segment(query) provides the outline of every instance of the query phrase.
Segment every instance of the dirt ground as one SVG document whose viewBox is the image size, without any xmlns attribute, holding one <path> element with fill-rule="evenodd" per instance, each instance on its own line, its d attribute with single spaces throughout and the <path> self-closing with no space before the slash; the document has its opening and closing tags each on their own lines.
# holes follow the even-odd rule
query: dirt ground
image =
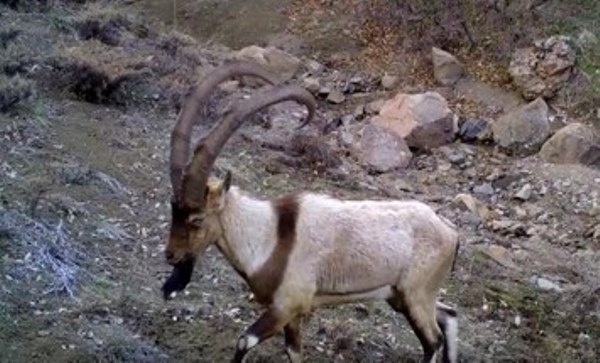
<svg viewBox="0 0 600 363">
<path fill-rule="evenodd" d="M 338 22 L 322 23 L 336 15 L 308 0 L 302 10 L 295 1 L 176 1 L 178 21 L 173 24 L 172 3 L 151 1 L 55 2 L 47 9 L 42 2 L 0 1 L 0 92 L 10 80 L 16 103 L 0 115 L 0 362 L 218 362 L 231 360 L 238 336 L 260 313 L 244 283 L 213 247 L 203 257 L 186 292 L 165 303 L 159 289 L 170 269 L 162 256 L 169 218 L 168 141 L 182 94 L 204 71 L 228 58 L 227 46 L 235 49 L 248 44 L 278 44 L 300 56 L 315 57 L 328 66 L 344 67 L 350 58 L 376 54 L 344 29 L 351 14 L 338 17 Z M 342 166 L 321 172 L 309 163 L 283 163 L 281 154 L 252 141 L 252 136 L 287 137 L 300 109 L 292 105 L 267 112 L 271 128 L 252 121 L 231 139 L 217 163 L 217 171 L 232 169 L 235 184 L 259 196 L 271 196 L 301 188 L 349 198 L 412 198 L 428 202 L 460 227 L 462 245 L 455 273 L 444 288 L 442 299 L 458 308 L 460 316 L 460 360 L 466 362 L 596 362 L 600 351 L 600 170 L 581 166 L 544 164 L 537 157 L 519 158 L 506 155 L 490 145 L 454 143 L 446 149 L 416 155 L 408 170 L 375 175 L 344 156 Z M 317 311 L 307 322 L 303 333 L 306 362 L 417 362 L 420 358 L 420 345 L 403 318 L 381 303 L 364 303 Z M 492 193 L 477 195 L 496 214 L 489 223 L 452 203 L 458 193 L 472 193 L 483 185 L 492 185 Z M 285 362 L 281 335 L 252 350 L 248 362 Z M 411 67 L 408 59 L 384 65 L 406 69 L 406 87 L 430 88 L 430 79 L 422 79 L 428 68 Z M 331 119 L 345 114 L 356 105 L 333 106 L 320 101 L 319 119 Z M 237 90 L 230 94 L 222 90 L 208 109 L 219 112 L 227 101 L 251 89 Z M 527 185 L 533 187 L 531 199 L 516 200 L 515 193 Z M 196 133 L 201 135 L 219 115 L 208 111 L 207 120 Z M 196 39 L 172 31 L 174 25 Z M 354 74 L 359 66 L 348 67 L 339 69 Z M 306 19 L 320 23 L 318 32 Z"/>
</svg>

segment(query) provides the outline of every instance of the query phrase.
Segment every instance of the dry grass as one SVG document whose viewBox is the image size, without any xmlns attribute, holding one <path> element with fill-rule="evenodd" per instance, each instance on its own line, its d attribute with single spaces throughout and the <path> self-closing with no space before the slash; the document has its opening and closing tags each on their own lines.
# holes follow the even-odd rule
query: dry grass
<svg viewBox="0 0 600 363">
<path fill-rule="evenodd" d="M 0 76 L 0 112 L 6 112 L 15 107 L 20 103 L 28 100 L 33 96 L 34 92 L 33 93 L 34 88 L 32 84 L 18 76 L 7 78 L 1 75 Z"/>
<path fill-rule="evenodd" d="M 22 213 L 12 210 L 6 210 L 0 209 L 0 234 L 8 237 L 13 258 L 12 268 L 8 268 L 8 274 L 14 276 L 15 280 L 37 281 L 42 279 L 44 287 L 43 294 L 59 293 L 65 293 L 73 298 L 79 280 L 83 272 L 80 266 L 85 259 L 84 255 L 66 229 L 62 220 L 55 225 L 33 219 Z"/>
</svg>

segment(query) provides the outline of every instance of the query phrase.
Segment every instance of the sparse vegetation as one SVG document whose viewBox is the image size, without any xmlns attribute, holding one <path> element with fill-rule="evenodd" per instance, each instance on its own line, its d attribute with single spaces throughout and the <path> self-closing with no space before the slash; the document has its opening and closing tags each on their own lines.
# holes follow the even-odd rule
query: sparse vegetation
<svg viewBox="0 0 600 363">
<path fill-rule="evenodd" d="M 31 83 L 17 76 L 9 78 L 0 75 L 0 112 L 6 112 L 15 107 L 20 103 L 25 102 L 33 96 L 33 87 Z"/>
<path fill-rule="evenodd" d="M 12 252 L 14 257 L 23 254 L 15 259 L 15 263 L 5 271 L 12 280 L 18 280 L 22 283 L 31 284 L 36 280 L 41 279 L 44 286 L 42 295 L 53 293 L 64 293 L 73 298 L 80 276 L 80 266 L 83 262 L 83 254 L 71 239 L 69 232 L 65 230 L 64 222 L 60 220 L 56 226 L 51 226 L 46 223 L 34 220 L 23 214 L 13 211 L 0 210 L 3 214 L 0 218 L 0 234 L 13 241 L 8 251 Z"/>
<path fill-rule="evenodd" d="M 263 36 L 287 25 L 301 41 L 296 51 L 321 62 L 334 81 L 320 84 L 347 92 L 344 104 L 330 105 L 321 97 L 319 124 L 305 134 L 288 133 L 298 119 L 275 109 L 246 124 L 245 137 L 233 137 L 217 164 L 218 171 L 233 170 L 235 183 L 262 196 L 302 189 L 321 191 L 350 198 L 385 197 L 416 198 L 432 204 L 461 228 L 463 239 L 455 274 L 445 287 L 444 299 L 459 306 L 461 355 L 463 361 L 597 361 L 600 353 L 600 243 L 598 239 L 598 170 L 579 166 L 542 164 L 536 157 L 520 159 L 498 152 L 489 144 L 450 143 L 447 150 L 416 153 L 409 169 L 375 175 L 360 167 L 334 134 L 368 121 L 372 114 L 363 109 L 371 100 L 384 99 L 397 90 L 433 90 L 429 52 L 432 44 L 454 52 L 474 78 L 510 89 L 506 66 L 512 50 L 540 37 L 566 33 L 575 43 L 582 87 L 556 106 L 561 118 L 600 125 L 600 47 L 592 39 L 600 37 L 600 3 L 596 1 L 406 1 L 318 0 L 277 2 L 290 7 L 281 13 L 272 9 L 273 1 L 228 1 L 196 0 L 178 1 L 178 29 L 209 32 L 196 39 L 136 14 L 148 2 L 110 1 L 47 1 L 1 0 L 0 5 L 0 315 L 0 361 L 98 361 L 109 362 L 216 361 L 229 360 L 238 335 L 259 313 L 240 277 L 211 249 L 203 259 L 186 294 L 165 305 L 158 291 L 169 268 L 164 262 L 163 245 L 169 219 L 167 150 L 170 129 L 188 88 L 215 65 L 229 60 L 232 52 L 215 41 L 266 43 L 275 40 Z M 305 347 L 307 361 L 415 362 L 419 358 L 418 343 L 402 320 L 385 305 L 367 303 L 319 312 L 306 322 Z M 481 202 L 501 212 L 500 227 L 452 204 L 456 193 L 472 193 L 484 184 Z M 208 103 L 197 136 L 212 125 L 234 98 L 243 97 L 247 89 L 229 84 Z M 449 107 L 459 110 L 460 123 L 471 117 L 493 121 L 494 117 L 448 91 Z M 251 363 L 284 360 L 283 339 L 276 339 L 248 357 Z M 391 91 L 383 91 L 379 83 L 384 70 L 400 79 Z M 514 196 L 525 183 L 532 187 L 531 199 L 519 200 Z M 539 287 L 538 275 L 548 279 L 552 285 Z M 586 29 L 590 43 L 582 44 L 578 38 Z M 284 38 L 279 44 L 292 48 L 294 42 Z M 341 119 L 355 112 L 358 105 L 360 117 Z M 226 26 L 215 27 L 230 12 Z M 332 129 L 320 134 L 324 124 Z"/>
</svg>

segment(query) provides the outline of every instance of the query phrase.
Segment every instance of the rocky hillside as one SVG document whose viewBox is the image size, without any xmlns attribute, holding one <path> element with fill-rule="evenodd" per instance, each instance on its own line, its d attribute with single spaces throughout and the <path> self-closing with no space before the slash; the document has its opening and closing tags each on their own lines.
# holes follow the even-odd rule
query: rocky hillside
<svg viewBox="0 0 600 363">
<path fill-rule="evenodd" d="M 494 25 L 489 45 L 477 30 L 481 24 L 466 15 L 468 33 L 456 32 L 456 43 L 421 28 L 410 36 L 435 35 L 422 41 L 426 49 L 415 49 L 416 41 L 401 44 L 408 54 L 389 62 L 377 52 L 397 46 L 406 35 L 377 28 L 388 20 L 373 22 L 360 2 L 284 1 L 281 10 L 266 0 L 249 7 L 242 2 L 183 1 L 177 9 L 178 29 L 191 31 L 192 36 L 174 30 L 165 9 L 151 2 L 0 0 L 0 362 L 92 361 L 113 362 L 220 361 L 231 359 L 239 333 L 260 314 L 244 283 L 213 248 L 203 258 L 186 292 L 170 302 L 161 301 L 160 287 L 170 269 L 162 257 L 169 218 L 168 144 L 170 131 L 188 88 L 220 64 L 238 58 L 260 63 L 285 82 L 302 85 L 319 100 L 317 120 L 302 131 L 294 130 L 305 112 L 294 103 L 281 104 L 252 118 L 228 143 L 216 166 L 216 174 L 232 169 L 235 183 L 256 195 L 269 196 L 300 189 L 324 192 L 343 198 L 409 198 L 425 201 L 460 227 L 462 242 L 455 273 L 446 283 L 442 299 L 460 310 L 460 361 L 598 361 L 600 347 L 600 145 L 594 50 L 599 45 L 595 28 L 523 36 L 498 60 L 483 56 L 482 49 L 507 40 Z M 407 323 L 384 304 L 367 303 L 317 311 L 307 323 L 303 334 L 306 360 L 312 362 L 356 362 L 419 361 L 420 347 Z M 233 80 L 220 86 L 203 114 L 195 135 L 205 132 L 231 103 L 256 91 L 256 85 Z M 224 31 L 189 27 L 195 16 L 211 17 L 212 11 L 239 22 L 245 37 L 236 38 L 230 25 Z M 277 337 L 250 353 L 249 362 L 276 362 L 284 360 L 283 339 Z M 248 25 L 263 19 L 274 25 L 248 34 Z M 542 14 L 561 2 L 549 1 L 530 5 Z M 422 9 L 417 5 L 396 11 L 419 18 Z M 503 11 L 515 11 L 508 2 L 490 2 Z M 334 41 L 346 37 L 353 42 L 342 48 Z M 338 6 L 357 3 L 342 15 Z"/>
</svg>

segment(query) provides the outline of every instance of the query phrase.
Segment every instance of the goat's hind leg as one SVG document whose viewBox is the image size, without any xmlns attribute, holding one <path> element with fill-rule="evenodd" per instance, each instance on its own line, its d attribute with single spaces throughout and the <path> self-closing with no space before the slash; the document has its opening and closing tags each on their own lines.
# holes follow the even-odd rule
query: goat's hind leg
<svg viewBox="0 0 600 363">
<path fill-rule="evenodd" d="M 444 336 L 443 357 L 443 363 L 456 363 L 458 354 L 457 343 L 458 326 L 457 317 L 457 313 L 455 309 L 440 302 L 436 302 L 436 317 L 439 328 L 441 329 Z"/>
<path fill-rule="evenodd" d="M 435 362 L 438 350 L 442 347 L 443 334 L 440 330 L 437 320 L 437 312 L 435 304 L 435 300 L 428 298 L 426 294 L 414 292 L 410 297 L 399 295 L 387 300 L 393 309 L 404 314 L 414 332 L 417 336 L 422 345 L 423 351 L 423 362 L 428 363 Z"/>
</svg>

